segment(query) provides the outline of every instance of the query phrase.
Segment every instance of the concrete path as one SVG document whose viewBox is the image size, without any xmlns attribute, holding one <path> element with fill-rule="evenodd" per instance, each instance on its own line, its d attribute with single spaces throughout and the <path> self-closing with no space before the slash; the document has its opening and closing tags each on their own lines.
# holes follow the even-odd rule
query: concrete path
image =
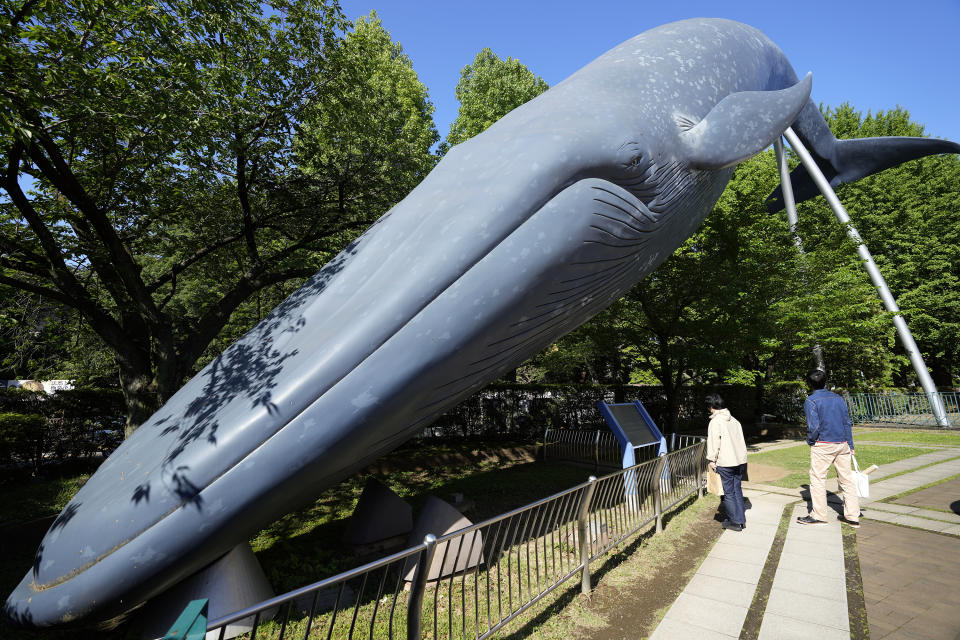
<svg viewBox="0 0 960 640">
<path fill-rule="evenodd" d="M 796 517 L 808 515 L 805 503 L 795 506 L 761 625 L 759 640 L 793 639 L 844 640 L 850 638 L 849 629 L 843 544 L 839 522 L 833 521 L 824 526 L 813 527 L 797 524 Z"/>
<path fill-rule="evenodd" d="M 857 539 L 864 597 L 871 640 L 917 639 L 934 640 L 956 640 L 960 634 L 960 538 L 881 522 L 865 521 L 857 533 Z"/>
<path fill-rule="evenodd" d="M 781 518 L 784 505 L 795 500 L 790 496 L 745 490 L 744 494 L 752 506 L 747 512 L 747 527 L 741 532 L 725 531 L 651 637 L 656 640 L 702 638 L 737 638 L 751 603 Z"/>
<path fill-rule="evenodd" d="M 700 638 L 738 638 L 756 595 L 767 595 L 759 632 L 760 640 L 801 639 L 831 640 L 850 637 L 846 576 L 841 525 L 837 520 L 816 528 L 795 523 L 797 517 L 807 514 L 806 491 L 746 483 L 743 490 L 751 505 L 747 512 L 747 528 L 742 532 L 725 531 L 652 635 L 657 640 Z M 871 475 L 871 497 L 862 501 L 863 520 L 892 523 L 960 537 L 960 515 L 914 505 L 884 504 L 880 500 L 960 473 L 960 460 L 955 449 L 933 452 L 887 465 Z M 785 505 L 795 503 L 769 594 L 756 594 Z M 876 611 L 888 594 L 881 590 L 868 605 Z M 892 617 L 879 624 L 885 634 L 894 628 Z M 881 563 L 882 550 L 860 560 Z M 954 609 L 935 610 L 937 618 L 954 614 Z M 907 616 L 902 624 L 920 624 Z M 840 496 L 832 494 L 830 502 L 837 503 Z M 916 617 L 920 609 L 912 607 Z M 899 620 L 908 614 L 901 612 Z M 960 632 L 960 618 L 956 626 Z"/>
</svg>

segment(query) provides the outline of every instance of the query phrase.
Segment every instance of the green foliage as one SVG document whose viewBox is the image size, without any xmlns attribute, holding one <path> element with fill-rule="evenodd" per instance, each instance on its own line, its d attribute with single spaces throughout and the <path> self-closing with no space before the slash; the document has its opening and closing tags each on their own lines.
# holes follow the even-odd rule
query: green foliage
<svg viewBox="0 0 960 640">
<path fill-rule="evenodd" d="M 26 431 L 11 427 L 9 434 L 18 434 L 14 439 L 21 443 L 15 447 L 6 447 L 0 457 L 9 461 L 30 462 L 36 469 L 46 462 L 61 462 L 67 459 L 82 459 L 99 452 L 110 453 L 122 440 L 125 406 L 122 392 L 117 389 L 83 388 L 59 391 L 54 395 L 14 388 L 0 389 L 0 410 L 7 415 L 35 415 L 42 421 Z"/>
<path fill-rule="evenodd" d="M 938 385 L 950 387 L 960 373 L 960 159 L 955 154 L 918 159 L 840 188 L 838 193 L 858 231 L 873 254 L 899 305 Z M 825 115 L 834 131 L 843 137 L 897 136 L 923 136 L 923 126 L 912 121 L 908 112 L 901 108 L 864 116 L 845 103 L 838 108 L 825 110 Z M 904 357 L 892 363 L 894 379 L 902 385 L 914 379 L 913 371 Z"/>
<path fill-rule="evenodd" d="M 490 48 L 485 48 L 478 53 L 473 62 L 462 69 L 461 76 L 456 88 L 456 96 L 460 104 L 460 108 L 440 151 L 444 154 L 451 146 L 461 143 L 482 132 L 509 112 L 546 91 L 550 86 L 540 77 L 535 75 L 524 65 L 514 58 L 500 59 Z"/>
<path fill-rule="evenodd" d="M 406 57 L 374 18 L 359 21 L 349 33 L 335 2 L 322 0 L 231 1 L 217 4 L 202 0 L 154 5 L 38 0 L 13 7 L 0 31 L 0 70 L 8 81 L 0 95 L 0 183 L 0 285 L 31 296 L 0 311 L 0 342 L 37 345 L 3 364 L 17 372 L 55 371 L 80 381 L 118 376 L 126 397 L 130 428 L 134 427 L 203 363 L 240 335 L 416 184 L 434 163 L 428 149 L 436 139 L 429 102 Z"/>
<path fill-rule="evenodd" d="M 19 460 L 30 462 L 33 467 L 38 467 L 41 461 L 47 436 L 47 427 L 46 420 L 42 415 L 10 412 L 0 413 L 0 460 L 6 461 Z"/>
<path fill-rule="evenodd" d="M 429 149 L 439 138 L 432 121 L 433 105 L 429 102 L 427 88 L 420 82 L 400 44 L 393 42 L 373 11 L 368 18 L 359 18 L 345 37 L 342 45 L 333 52 L 329 63 L 337 69 L 323 93 L 312 102 L 305 116 L 305 123 L 298 137 L 297 149 L 301 167 L 309 174 L 337 178 L 343 215 L 370 221 L 406 195 L 433 167 L 435 160 Z"/>
</svg>

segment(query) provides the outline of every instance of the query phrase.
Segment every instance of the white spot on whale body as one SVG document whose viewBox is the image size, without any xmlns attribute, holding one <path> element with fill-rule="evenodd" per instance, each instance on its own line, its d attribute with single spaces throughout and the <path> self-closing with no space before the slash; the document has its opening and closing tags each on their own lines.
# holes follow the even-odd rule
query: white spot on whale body
<svg viewBox="0 0 960 640">
<path fill-rule="evenodd" d="M 359 409 L 363 409 L 376 403 L 380 399 L 372 394 L 367 389 L 363 393 L 355 397 L 351 402 L 351 404 Z"/>
<path fill-rule="evenodd" d="M 152 546 L 142 552 L 132 556 L 130 558 L 134 565 L 138 565 L 149 562 L 155 559 L 161 559 L 166 557 L 166 554 L 158 553 Z"/>
</svg>

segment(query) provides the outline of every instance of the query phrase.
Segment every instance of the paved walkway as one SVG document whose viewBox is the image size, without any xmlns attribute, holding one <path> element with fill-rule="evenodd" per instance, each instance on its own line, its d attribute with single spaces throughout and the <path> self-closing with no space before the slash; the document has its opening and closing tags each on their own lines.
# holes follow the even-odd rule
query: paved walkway
<svg viewBox="0 0 960 640">
<path fill-rule="evenodd" d="M 818 528 L 796 524 L 795 517 L 807 514 L 806 491 L 745 483 L 744 495 L 751 501 L 744 532 L 725 531 L 651 637 L 657 640 L 697 638 L 738 638 L 756 594 L 760 580 L 786 504 L 795 503 L 763 612 L 758 636 L 762 640 L 813 638 L 824 640 L 850 637 L 846 576 L 841 526 L 836 520 Z M 862 530 L 878 541 L 862 556 L 864 591 L 871 627 L 874 617 L 895 610 L 897 614 L 878 619 L 875 637 L 960 637 L 960 617 L 957 607 L 910 604 L 917 598 L 904 585 L 917 583 L 924 575 L 930 584 L 930 570 L 920 572 L 922 577 L 907 581 L 906 574 L 917 566 L 905 560 L 912 554 L 896 546 L 897 535 L 936 536 L 926 541 L 929 548 L 954 544 L 944 554 L 960 548 L 960 539 L 940 535 L 960 536 L 960 515 L 915 504 L 882 503 L 877 501 L 960 473 L 960 460 L 956 449 L 933 452 L 887 465 L 871 474 L 871 497 L 862 501 Z M 948 630 L 951 635 L 911 635 L 929 614 L 939 630 Z M 953 593 L 943 602 L 960 600 L 960 579 L 952 568 L 939 584 L 950 583 Z M 903 531 L 884 532 L 886 522 L 913 527 Z M 873 568 L 874 564 L 898 566 L 885 566 L 879 575 Z M 839 503 L 839 496 L 831 495 L 831 503 Z M 936 564 L 937 551 L 932 551 L 931 561 Z M 898 548 L 897 554 L 886 552 L 887 548 Z"/>
<path fill-rule="evenodd" d="M 759 636 L 760 640 L 786 638 L 816 638 L 820 640 L 845 640 L 850 637 L 847 604 L 843 541 L 839 522 L 833 521 L 822 527 L 808 527 L 797 523 L 795 518 L 808 514 L 805 503 L 794 506 L 786 538 L 762 621 Z"/>
<path fill-rule="evenodd" d="M 785 504 L 794 501 L 792 497 L 746 490 L 744 494 L 751 502 L 746 529 L 742 532 L 725 531 L 651 637 L 655 639 L 682 638 L 734 638 L 738 637 L 754 595 Z"/>
<path fill-rule="evenodd" d="M 919 638 L 952 640 L 960 636 L 960 537 L 952 537 L 926 531 L 865 520 L 857 534 L 857 538 L 864 597 L 871 639 Z"/>
</svg>

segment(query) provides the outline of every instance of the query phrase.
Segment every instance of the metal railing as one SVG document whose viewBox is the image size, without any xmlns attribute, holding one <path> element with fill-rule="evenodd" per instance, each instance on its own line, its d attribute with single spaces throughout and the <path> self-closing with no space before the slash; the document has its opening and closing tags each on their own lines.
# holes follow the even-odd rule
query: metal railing
<svg viewBox="0 0 960 640">
<path fill-rule="evenodd" d="M 606 430 L 566 429 L 548 429 L 544 432 L 543 449 L 544 460 L 551 459 L 573 461 L 593 465 L 598 472 L 601 467 L 618 468 L 622 466 L 622 449 L 611 431 Z M 673 433 L 666 435 L 669 452 L 696 444 L 704 440 L 704 436 Z M 653 459 L 659 454 L 659 442 L 634 447 L 634 461 L 638 463 Z"/>
<path fill-rule="evenodd" d="M 225 638 L 234 637 L 239 629 L 245 631 L 237 637 L 272 639 L 295 638 L 420 638 L 420 610 L 426 574 L 419 568 L 430 565 L 436 546 L 436 537 L 429 534 L 421 544 L 340 574 L 262 602 L 243 610 L 210 621 L 207 627 L 207 637 Z M 407 586 L 405 578 L 414 561 L 413 589 Z"/>
<path fill-rule="evenodd" d="M 668 441 L 669 450 L 673 451 L 706 441 L 706 437 L 701 435 L 693 435 L 687 434 L 671 433 L 667 439 Z"/>
<path fill-rule="evenodd" d="M 937 427 L 938 425 L 932 409 L 929 396 L 924 393 L 885 392 L 887 393 L 861 393 L 845 395 L 851 420 L 854 424 L 863 423 L 885 423 Z M 956 392 L 937 392 L 952 426 L 960 428 L 960 395 Z"/>
<path fill-rule="evenodd" d="M 622 466 L 622 457 L 620 445 L 610 430 L 562 429 L 549 429 L 545 430 L 543 443 L 544 459 L 553 459 L 575 461 L 594 465 L 596 471 L 601 467 L 618 468 Z"/>
<path fill-rule="evenodd" d="M 207 628 L 224 638 L 228 626 L 246 620 L 249 631 L 239 637 L 275 640 L 290 638 L 445 638 L 482 639 L 490 636 L 562 584 L 579 575 L 583 593 L 591 590 L 590 562 L 654 522 L 657 531 L 662 530 L 662 514 L 694 494 L 703 494 L 703 442 L 597 479 L 593 476 L 586 482 L 539 501 L 438 538 L 429 535 L 422 544 L 210 622 Z"/>
</svg>

